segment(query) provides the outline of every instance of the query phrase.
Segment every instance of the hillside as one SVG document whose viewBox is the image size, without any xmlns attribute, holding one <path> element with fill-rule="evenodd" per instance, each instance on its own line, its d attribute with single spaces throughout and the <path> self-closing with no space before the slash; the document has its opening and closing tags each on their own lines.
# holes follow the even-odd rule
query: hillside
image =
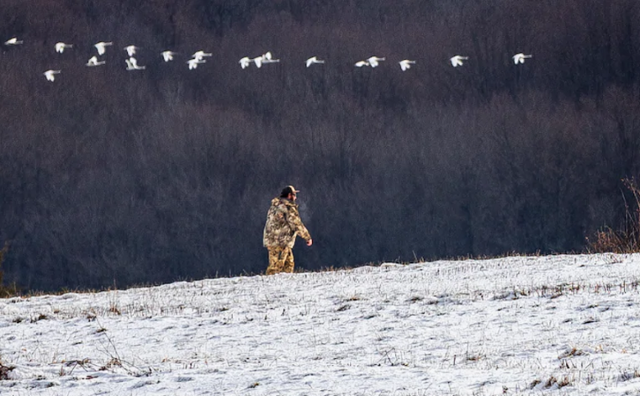
<svg viewBox="0 0 640 396">
<path fill-rule="evenodd" d="M 215 279 L 96 293 L 72 293 L 0 300 L 0 361 L 6 378 L 0 381 L 2 395 L 176 395 L 218 394 L 223 395 L 574 395 L 621 395 L 640 390 L 639 311 L 640 255 L 605 254 L 499 258 L 490 260 L 443 261 L 405 265 L 391 264 L 340 271 Z"/>
<path fill-rule="evenodd" d="M 297 257 L 306 270 L 395 261 L 542 253 L 583 252 L 588 238 L 605 225 L 617 229 L 625 224 L 625 204 L 634 201 L 620 180 L 640 176 L 640 29 L 640 4 L 635 0 L 444 1 L 438 0 L 331 0 L 327 1 L 257 0 L 4 0 L 0 20 L 0 244 L 11 243 L 3 268 L 6 282 L 28 291 L 120 287 L 264 272 L 267 259 L 260 239 L 269 202 L 287 184 L 300 188 L 301 215 L 316 241 L 312 249 L 299 249 Z M 271 52 L 280 62 L 242 69 L 238 60 Z M 137 46 L 136 60 L 145 70 L 127 71 L 125 46 Z M 213 54 L 194 70 L 188 70 L 187 60 L 198 50 Z M 355 67 L 355 62 L 372 56 L 385 57 L 378 67 Z M 61 54 L 53 50 L 57 41 L 74 45 Z M 463 66 L 452 68 L 450 57 L 467 56 Z M 524 64 L 513 64 L 513 54 L 531 54 Z M 307 68 L 304 61 L 313 55 L 326 61 Z M 403 73 L 398 63 L 405 58 L 417 62 Z M 161 51 L 177 52 L 173 62 L 164 62 Z M 52 83 L 42 74 L 48 70 L 61 70 Z M 102 56 L 97 54 L 97 42 L 111 42 Z M 99 56 L 100 67 L 85 66 L 93 56 Z M 21 45 L 3 44 L 14 37 Z"/>
</svg>

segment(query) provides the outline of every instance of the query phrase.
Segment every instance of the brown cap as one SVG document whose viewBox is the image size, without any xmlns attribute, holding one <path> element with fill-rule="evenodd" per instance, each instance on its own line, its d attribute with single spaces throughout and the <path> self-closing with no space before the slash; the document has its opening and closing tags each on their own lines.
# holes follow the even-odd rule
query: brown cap
<svg viewBox="0 0 640 396">
<path fill-rule="evenodd" d="M 298 195 L 296 194 L 300 192 L 300 191 L 295 189 L 291 184 L 283 189 L 281 193 L 281 197 L 286 197 L 290 194 Z"/>
</svg>

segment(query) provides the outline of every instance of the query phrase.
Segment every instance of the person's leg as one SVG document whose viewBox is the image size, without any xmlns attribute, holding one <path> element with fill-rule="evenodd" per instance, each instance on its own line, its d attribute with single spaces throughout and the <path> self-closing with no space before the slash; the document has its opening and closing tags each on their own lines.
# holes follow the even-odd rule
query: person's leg
<svg viewBox="0 0 640 396">
<path fill-rule="evenodd" d="M 283 252 L 284 257 L 283 264 L 283 271 L 289 273 L 293 273 L 294 269 L 294 258 L 292 250 L 293 249 L 286 247 Z"/>
<path fill-rule="evenodd" d="M 275 247 L 271 248 L 268 248 L 269 256 L 269 263 L 268 267 L 266 271 L 266 275 L 270 275 L 278 273 L 283 271 L 285 255 L 281 247 Z"/>
</svg>

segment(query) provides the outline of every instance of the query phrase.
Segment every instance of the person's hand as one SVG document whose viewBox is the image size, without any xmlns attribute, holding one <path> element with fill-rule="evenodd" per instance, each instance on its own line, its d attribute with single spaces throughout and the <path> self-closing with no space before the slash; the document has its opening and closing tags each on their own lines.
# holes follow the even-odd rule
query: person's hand
<svg viewBox="0 0 640 396">
<path fill-rule="evenodd" d="M 309 239 L 307 242 L 307 246 L 311 246 L 313 243 L 312 239 Z"/>
</svg>

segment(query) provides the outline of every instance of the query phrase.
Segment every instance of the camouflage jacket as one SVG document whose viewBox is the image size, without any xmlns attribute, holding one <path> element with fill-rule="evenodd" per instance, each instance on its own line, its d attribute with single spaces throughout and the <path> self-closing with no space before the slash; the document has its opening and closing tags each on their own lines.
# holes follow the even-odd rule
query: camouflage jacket
<svg viewBox="0 0 640 396">
<path fill-rule="evenodd" d="M 268 248 L 273 247 L 286 247 L 293 248 L 295 241 L 297 235 L 308 241 L 311 237 L 307 229 L 301 221 L 298 210 L 298 205 L 291 201 L 285 198 L 274 198 L 271 202 L 271 206 L 268 211 L 267 218 L 263 234 L 263 245 Z"/>
</svg>

